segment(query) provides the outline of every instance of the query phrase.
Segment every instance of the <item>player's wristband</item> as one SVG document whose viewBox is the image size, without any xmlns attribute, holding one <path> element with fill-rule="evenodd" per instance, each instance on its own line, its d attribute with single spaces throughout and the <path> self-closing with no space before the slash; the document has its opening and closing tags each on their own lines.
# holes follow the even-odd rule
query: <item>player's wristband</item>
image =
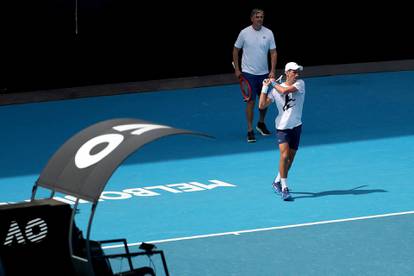
<svg viewBox="0 0 414 276">
<path fill-rule="evenodd" d="M 263 85 L 261 91 L 261 93 L 263 93 L 267 94 L 269 89 L 269 86 L 267 85 Z"/>
</svg>

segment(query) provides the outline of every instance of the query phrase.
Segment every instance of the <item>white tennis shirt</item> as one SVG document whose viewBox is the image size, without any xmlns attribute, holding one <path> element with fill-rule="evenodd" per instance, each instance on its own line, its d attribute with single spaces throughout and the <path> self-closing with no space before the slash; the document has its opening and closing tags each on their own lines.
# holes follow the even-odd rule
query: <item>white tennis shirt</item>
<svg viewBox="0 0 414 276">
<path fill-rule="evenodd" d="M 305 96 L 305 84 L 303 80 L 299 79 L 293 85 L 298 91 L 292 93 L 284 94 L 280 94 L 274 87 L 268 94 L 268 98 L 276 104 L 278 111 L 278 115 L 275 120 L 276 129 L 291 129 L 302 124 L 302 115 L 303 107 Z M 281 86 L 286 87 L 288 86 L 284 83 L 282 83 Z"/>
<path fill-rule="evenodd" d="M 273 33 L 271 30 L 263 26 L 261 28 L 258 32 L 251 26 L 249 26 L 240 31 L 239 35 L 234 45 L 236 48 L 243 49 L 241 66 L 242 72 L 244 72 L 256 75 L 263 75 L 269 73 L 268 62 L 268 52 L 272 49 L 276 49 L 276 45 Z"/>
</svg>

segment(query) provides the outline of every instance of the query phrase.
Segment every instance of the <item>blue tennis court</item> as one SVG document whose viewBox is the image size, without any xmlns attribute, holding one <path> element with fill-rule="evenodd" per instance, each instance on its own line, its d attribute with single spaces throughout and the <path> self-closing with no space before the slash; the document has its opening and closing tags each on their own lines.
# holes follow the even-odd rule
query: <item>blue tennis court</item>
<svg viewBox="0 0 414 276">
<path fill-rule="evenodd" d="M 292 190 L 293 202 L 284 202 L 270 188 L 277 171 L 279 156 L 275 136 L 263 137 L 256 133 L 257 143 L 246 143 L 244 105 L 240 95 L 238 84 L 190 89 L 182 89 L 48 102 L 0 106 L 1 137 L 0 182 L 0 203 L 7 204 L 29 199 L 33 185 L 52 154 L 69 138 L 94 123 L 113 118 L 136 118 L 214 135 L 215 139 L 182 135 L 163 138 L 145 146 L 128 158 L 109 180 L 97 209 L 90 238 L 98 240 L 126 237 L 132 250 L 141 242 L 155 243 L 165 254 L 171 275 L 414 275 L 414 193 L 412 164 L 414 159 L 414 93 L 414 71 L 367 73 L 305 78 L 306 88 L 301 145 L 289 175 L 289 185 Z M 86 226 L 91 206 L 83 202 L 76 220 L 80 227 Z M 275 106 L 270 106 L 265 122 L 274 133 Z M 72 198 L 57 194 L 60 200 L 71 202 Z M 105 249 L 115 251 L 120 248 L 115 244 Z M 162 270 L 154 259 L 159 274 Z"/>
</svg>

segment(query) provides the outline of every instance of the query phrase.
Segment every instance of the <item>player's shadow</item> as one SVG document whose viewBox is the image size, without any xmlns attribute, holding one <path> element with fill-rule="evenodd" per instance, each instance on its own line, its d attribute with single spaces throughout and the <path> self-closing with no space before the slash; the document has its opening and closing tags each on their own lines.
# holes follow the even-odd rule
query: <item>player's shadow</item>
<svg viewBox="0 0 414 276">
<path fill-rule="evenodd" d="M 378 193 L 387 192 L 386 190 L 380 189 L 360 189 L 369 185 L 363 185 L 347 190 L 334 190 L 319 192 L 291 192 L 293 199 L 308 198 L 314 198 L 326 196 L 337 195 L 360 195 L 374 193 Z M 298 195 L 300 196 L 295 196 Z"/>
</svg>

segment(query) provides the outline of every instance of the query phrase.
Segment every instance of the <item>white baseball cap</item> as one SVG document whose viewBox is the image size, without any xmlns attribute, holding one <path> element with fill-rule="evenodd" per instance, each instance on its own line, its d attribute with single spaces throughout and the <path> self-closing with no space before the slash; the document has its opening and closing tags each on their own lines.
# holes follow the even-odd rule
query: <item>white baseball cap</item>
<svg viewBox="0 0 414 276">
<path fill-rule="evenodd" d="M 290 70 L 297 70 L 301 71 L 303 70 L 303 66 L 299 65 L 295 62 L 290 62 L 286 64 L 285 67 L 285 72 L 286 72 Z"/>
</svg>

